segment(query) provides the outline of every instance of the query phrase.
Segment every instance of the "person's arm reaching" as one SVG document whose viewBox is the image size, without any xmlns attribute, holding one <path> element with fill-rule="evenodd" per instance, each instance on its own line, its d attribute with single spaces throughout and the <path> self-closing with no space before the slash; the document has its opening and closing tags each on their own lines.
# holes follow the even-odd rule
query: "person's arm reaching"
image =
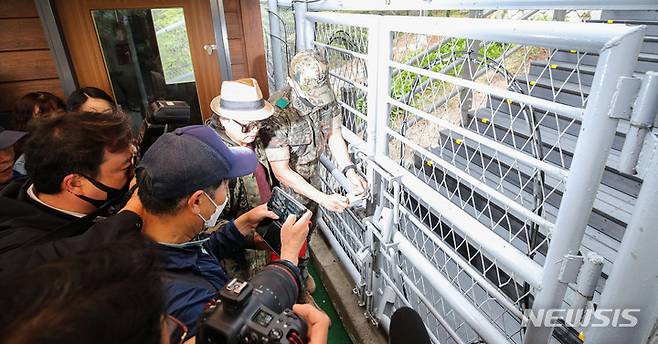
<svg viewBox="0 0 658 344">
<path fill-rule="evenodd" d="M 274 219 L 278 219 L 277 215 L 267 209 L 267 205 L 263 204 L 248 211 L 233 221 L 230 221 L 216 231 L 211 234 L 210 238 L 205 244 L 207 248 L 213 252 L 218 259 L 230 256 L 243 249 L 248 242 L 246 237 L 250 236 L 261 221 L 267 218 Z"/>
<path fill-rule="evenodd" d="M 338 167 L 341 171 L 346 167 L 353 164 L 349 155 L 346 143 L 342 135 L 341 115 L 333 116 L 331 133 L 328 140 L 328 145 L 334 159 L 336 160 Z M 359 195 L 364 193 L 367 187 L 367 182 L 358 173 L 355 169 L 350 169 L 346 172 L 346 176 L 354 188 L 354 194 Z"/>
<path fill-rule="evenodd" d="M 271 122 L 262 132 L 263 141 L 266 145 L 265 151 L 275 177 L 285 186 L 291 187 L 297 193 L 303 195 L 321 205 L 329 210 L 339 212 L 346 208 L 349 204 L 347 198 L 341 195 L 336 194 L 330 195 L 325 194 L 314 187 L 300 175 L 290 167 L 289 163 L 290 157 L 290 148 L 289 144 L 288 131 L 290 124 L 281 119 Z"/>
<path fill-rule="evenodd" d="M 338 194 L 334 194 L 328 195 L 318 190 L 309 183 L 300 175 L 289 167 L 289 160 L 280 160 L 278 161 L 270 161 L 270 165 L 275 176 L 283 185 L 290 187 L 296 192 L 316 202 L 331 211 L 342 212 L 349 204 L 346 197 Z"/>
</svg>

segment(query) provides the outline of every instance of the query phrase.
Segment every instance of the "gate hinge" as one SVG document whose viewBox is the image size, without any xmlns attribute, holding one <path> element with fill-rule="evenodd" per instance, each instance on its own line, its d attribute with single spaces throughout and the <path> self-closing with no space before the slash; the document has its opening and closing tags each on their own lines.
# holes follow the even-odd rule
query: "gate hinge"
<svg viewBox="0 0 658 344">
<path fill-rule="evenodd" d="M 558 275 L 558 280 L 563 283 L 571 283 L 576 282 L 580 269 L 584 261 L 584 257 L 580 256 L 567 254 L 563 258 L 559 276 Z"/>
<path fill-rule="evenodd" d="M 617 82 L 616 89 L 613 95 L 610 108 L 608 115 L 610 118 L 625 119 L 630 119 L 631 107 L 639 91 L 641 83 L 640 79 L 632 77 L 620 77 L 619 81 Z"/>
</svg>

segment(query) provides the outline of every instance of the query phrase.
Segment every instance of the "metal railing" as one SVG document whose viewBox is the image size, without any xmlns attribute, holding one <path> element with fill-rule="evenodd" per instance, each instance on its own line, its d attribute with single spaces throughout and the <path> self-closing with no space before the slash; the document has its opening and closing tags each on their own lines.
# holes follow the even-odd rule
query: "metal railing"
<svg viewBox="0 0 658 344">
<path fill-rule="evenodd" d="M 602 24 L 534 22 L 485 19 L 385 16 L 308 11 L 296 37 L 305 37 L 302 46 L 324 49 L 330 66 L 330 80 L 342 108 L 344 135 L 362 173 L 367 176 L 371 197 L 368 207 L 337 214 L 320 209 L 319 226 L 355 282 L 355 295 L 373 322 L 387 330 L 392 312 L 403 304 L 415 308 L 423 317 L 435 343 L 548 343 L 553 328 L 522 324 L 529 309 L 563 309 L 569 283 L 576 278 L 564 272 L 580 269 L 577 257 L 619 119 L 627 116 L 634 82 L 629 82 L 645 28 Z M 321 167 L 325 192 L 346 192 L 328 163 Z M 586 80 L 580 73 L 581 62 L 598 55 L 592 78 Z"/>
</svg>

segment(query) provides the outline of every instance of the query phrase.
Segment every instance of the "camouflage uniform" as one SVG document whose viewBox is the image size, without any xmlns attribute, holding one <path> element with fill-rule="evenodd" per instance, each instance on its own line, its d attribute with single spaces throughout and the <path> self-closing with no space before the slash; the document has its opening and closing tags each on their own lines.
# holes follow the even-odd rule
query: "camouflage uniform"
<svg viewBox="0 0 658 344">
<path fill-rule="evenodd" d="M 261 138 L 266 146 L 265 151 L 268 160 L 273 161 L 288 160 L 290 168 L 299 174 L 318 190 L 322 190 L 322 184 L 319 176 L 318 167 L 320 155 L 325 152 L 328 143 L 328 139 L 333 129 L 332 124 L 335 117 L 340 120 L 341 113 L 335 102 L 331 104 L 315 109 L 305 104 L 297 97 L 291 97 L 291 88 L 287 87 L 271 95 L 270 102 L 275 105 L 275 112 L 266 122 L 261 132 Z M 310 210 L 316 212 L 317 204 L 303 195 L 297 194 L 290 187 L 282 186 L 284 190 L 292 195 Z"/>
<path fill-rule="evenodd" d="M 265 123 L 261 131 L 261 139 L 265 147 L 266 156 L 269 161 L 288 161 L 289 168 L 296 172 L 318 190 L 322 190 L 322 184 L 319 174 L 319 158 L 326 150 L 329 138 L 333 130 L 333 123 L 341 124 L 341 113 L 328 80 L 328 65 L 326 60 L 318 50 L 307 50 L 296 54 L 291 61 L 289 86 L 271 95 L 269 102 L 274 105 L 274 113 Z M 309 250 L 305 250 L 304 257 L 299 257 L 298 265 L 306 281 L 307 292 L 300 296 L 299 302 L 315 304 L 310 294 L 315 287 L 315 283 L 308 273 Z M 292 195 L 316 215 L 319 206 L 314 201 L 293 191 L 291 187 L 283 186 L 284 191 Z M 308 240 L 312 235 L 315 224 L 309 230 Z"/>
<path fill-rule="evenodd" d="M 295 86 L 295 91 L 289 86 L 273 94 L 269 100 L 274 106 L 275 113 L 267 120 L 261 135 L 263 142 L 266 146 L 265 150 L 267 157 L 270 161 L 288 160 L 290 168 L 299 174 L 318 190 L 322 190 L 322 184 L 319 177 L 318 166 L 320 155 L 324 153 L 328 144 L 328 139 L 333 129 L 333 123 L 341 123 L 340 117 L 341 113 L 329 84 L 328 79 L 328 67 L 327 62 L 323 55 L 317 50 L 307 50 L 299 53 L 294 57 L 290 67 L 290 75 Z M 297 194 L 288 186 L 283 189 L 294 196 L 311 211 L 317 210 L 317 204 L 304 196 Z M 304 95 L 303 99 L 297 95 Z"/>
<path fill-rule="evenodd" d="M 235 219 L 244 213 L 265 202 L 261 198 L 254 173 L 246 176 L 234 179 L 229 181 L 228 192 L 228 199 L 226 207 L 220 216 L 218 224 L 208 231 L 215 231 L 229 221 Z M 225 259 L 222 263 L 229 276 L 239 278 L 246 280 L 251 278 L 269 262 L 270 252 L 266 250 L 260 250 L 246 249 L 244 255 L 239 255 L 230 259 Z M 274 181 L 269 164 L 265 154 L 264 148 L 258 138 L 253 144 L 257 158 L 264 168 L 267 176 L 267 180 L 270 186 L 274 186 Z M 235 147 L 238 145 L 230 139 L 226 134 L 215 118 L 211 118 L 205 123 L 215 129 L 225 144 L 229 147 Z"/>
</svg>

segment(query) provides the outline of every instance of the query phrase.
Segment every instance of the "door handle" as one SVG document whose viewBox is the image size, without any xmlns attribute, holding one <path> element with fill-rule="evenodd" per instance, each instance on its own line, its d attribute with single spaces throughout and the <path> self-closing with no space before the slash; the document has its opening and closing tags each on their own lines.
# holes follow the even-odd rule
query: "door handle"
<svg viewBox="0 0 658 344">
<path fill-rule="evenodd" d="M 207 44 L 203 46 L 203 48 L 207 53 L 208 55 L 212 55 L 213 51 L 216 50 L 217 50 L 217 45 L 213 44 Z"/>
</svg>

